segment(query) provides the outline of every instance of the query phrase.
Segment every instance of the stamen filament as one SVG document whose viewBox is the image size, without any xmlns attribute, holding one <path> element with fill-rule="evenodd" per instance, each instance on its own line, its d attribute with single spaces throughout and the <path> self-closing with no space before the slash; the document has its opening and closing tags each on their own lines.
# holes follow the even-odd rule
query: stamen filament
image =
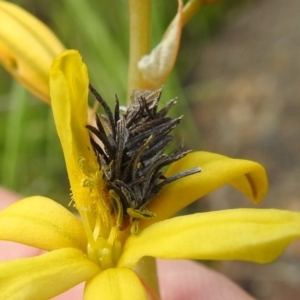
<svg viewBox="0 0 300 300">
<path fill-rule="evenodd" d="M 81 207 L 79 211 L 81 216 L 83 225 L 88 241 L 88 242 L 91 246 L 91 247 L 95 249 L 96 248 L 96 244 L 91 227 L 90 226 L 87 214 L 87 211 L 85 207 Z"/>
</svg>

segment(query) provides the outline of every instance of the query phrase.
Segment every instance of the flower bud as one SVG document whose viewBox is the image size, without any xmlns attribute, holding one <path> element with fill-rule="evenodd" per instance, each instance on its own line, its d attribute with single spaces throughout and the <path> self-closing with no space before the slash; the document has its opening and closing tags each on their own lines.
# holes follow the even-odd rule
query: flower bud
<svg viewBox="0 0 300 300">
<path fill-rule="evenodd" d="M 0 62 L 7 71 L 17 80 L 32 93 L 40 99 L 50 104 L 49 87 L 49 73 L 52 62 L 55 57 L 64 50 L 64 47 L 58 39 L 43 23 L 21 8 L 11 3 L 0 1 Z"/>
</svg>

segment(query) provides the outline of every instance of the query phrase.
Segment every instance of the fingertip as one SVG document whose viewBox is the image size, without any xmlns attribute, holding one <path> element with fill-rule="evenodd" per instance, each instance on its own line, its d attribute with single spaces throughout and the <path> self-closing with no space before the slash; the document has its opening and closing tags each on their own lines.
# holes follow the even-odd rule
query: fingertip
<svg viewBox="0 0 300 300">
<path fill-rule="evenodd" d="M 188 299 L 217 300 L 230 300 L 234 299 L 245 300 L 254 300 L 254 299 L 234 283 L 224 276 L 196 262 L 185 260 L 158 260 L 157 265 L 159 276 L 159 281 L 161 294 L 161 298 L 165 300 L 181 300 Z"/>
<path fill-rule="evenodd" d="M 0 210 L 4 209 L 6 207 L 16 201 L 22 198 L 21 197 L 21 196 L 2 187 L 0 187 Z"/>
</svg>

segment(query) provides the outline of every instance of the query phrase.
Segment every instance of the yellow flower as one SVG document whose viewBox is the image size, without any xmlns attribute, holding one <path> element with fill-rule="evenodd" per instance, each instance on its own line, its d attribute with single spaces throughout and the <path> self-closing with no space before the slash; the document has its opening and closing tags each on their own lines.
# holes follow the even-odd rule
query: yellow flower
<svg viewBox="0 0 300 300">
<path fill-rule="evenodd" d="M 81 61 L 80 55 L 75 51 L 66 51 L 55 60 L 50 73 L 50 88 L 54 118 L 63 149 L 72 192 L 72 198 L 81 216 L 81 221 L 60 205 L 50 199 L 39 196 L 26 198 L 12 205 L 0 213 L 0 238 L 33 246 L 49 252 L 37 257 L 0 262 L 0 299 L 48 299 L 65 291 L 81 282 L 86 282 L 84 299 L 98 299 L 100 294 L 103 299 L 147 299 L 146 289 L 138 275 L 133 269 L 144 256 L 171 259 L 181 258 L 222 260 L 233 259 L 264 263 L 272 261 L 283 251 L 284 247 L 300 235 L 300 213 L 268 209 L 237 209 L 194 214 L 170 218 L 182 208 L 201 197 L 227 183 L 240 190 L 256 203 L 261 200 L 267 189 L 267 180 L 264 168 L 255 162 L 230 158 L 220 155 L 204 152 L 195 152 L 172 164 L 166 174 L 167 178 L 182 171 L 201 166 L 202 172 L 173 181 L 164 187 L 159 194 L 149 201 L 147 208 L 157 216 L 153 219 L 141 221 L 139 232 L 132 234 L 129 227 L 122 231 L 117 224 L 118 217 L 112 203 L 116 198 L 112 192 L 108 194 L 107 183 L 103 178 L 103 168 L 99 170 L 99 165 L 90 140 L 90 134 L 86 128 L 87 118 L 88 77 L 86 67 Z"/>
<path fill-rule="evenodd" d="M 32 15 L 27 12 L 16 5 L 5 1 L 0 1 L 0 62 L 8 72 L 31 92 L 40 99 L 48 103 L 50 102 L 49 91 L 49 71 L 54 58 L 64 50 L 64 47 L 57 37 L 40 21 Z"/>
</svg>

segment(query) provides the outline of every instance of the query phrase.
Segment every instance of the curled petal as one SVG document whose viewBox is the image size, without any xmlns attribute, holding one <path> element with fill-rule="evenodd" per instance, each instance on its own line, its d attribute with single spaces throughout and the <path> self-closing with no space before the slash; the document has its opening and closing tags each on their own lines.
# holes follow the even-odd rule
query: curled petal
<svg viewBox="0 0 300 300">
<path fill-rule="evenodd" d="M 197 167 L 201 168 L 202 172 L 175 181 L 165 186 L 159 195 L 151 200 L 148 206 L 149 209 L 158 215 L 153 221 L 148 221 L 142 225 L 152 222 L 168 218 L 176 213 L 191 203 L 211 192 L 226 184 L 230 184 L 241 191 L 254 202 L 257 203 L 263 199 L 268 187 L 268 182 L 265 170 L 261 165 L 255 162 L 251 161 L 231 158 L 217 154 L 206 152 L 195 152 L 188 155 L 182 159 L 172 164 L 166 174 L 166 178 L 177 173 Z"/>
<path fill-rule="evenodd" d="M 149 89 L 155 89 L 159 87 L 164 84 L 173 68 L 175 63 L 180 43 L 181 32 L 182 26 L 182 1 L 179 1 L 178 10 L 177 14 L 174 20 L 166 32 L 162 40 L 151 52 L 151 53 L 142 57 L 138 64 L 139 71 L 140 71 L 145 82 Z"/>
<path fill-rule="evenodd" d="M 224 260 L 241 260 L 262 263 L 266 263 L 270 262 L 279 256 L 288 244 L 300 236 L 300 213 L 270 209 L 236 209 L 232 210 L 227 210 L 196 214 L 178 217 L 156 223 L 146 228 L 139 234 L 135 236 L 130 236 L 126 242 L 121 256 L 119 262 L 119 267 L 132 267 L 144 256 L 150 256 L 167 259 L 183 259 Z"/>
<path fill-rule="evenodd" d="M 87 129 L 88 89 L 89 80 L 86 66 L 82 61 L 80 54 L 72 49 L 64 52 L 54 60 L 50 74 L 50 90 L 53 112 L 56 126 L 63 150 L 72 192 L 72 196 L 76 204 L 78 209 L 83 207 L 87 210 L 95 202 L 100 203 L 99 199 L 101 195 L 97 194 L 97 187 L 101 188 L 101 183 L 102 177 L 98 176 L 99 170 L 98 164 L 90 142 L 89 134 Z"/>
<path fill-rule="evenodd" d="M 144 288 L 141 282 L 136 274 L 133 270 L 124 268 L 116 268 L 112 269 L 108 269 L 102 272 L 88 281 L 85 288 L 84 297 L 85 300 L 95 300 L 99 299 L 99 295 L 101 295 L 101 299 L 112 300 L 116 299 L 121 300 L 139 300 L 148 299 Z"/>
<path fill-rule="evenodd" d="M 0 299 L 33 299 L 46 300 L 51 298 L 96 275 L 100 270 L 98 266 L 89 260 L 78 250 L 71 248 L 66 248 L 53 251 L 36 257 L 30 258 L 13 260 L 8 262 L 0 262 Z"/>
<path fill-rule="evenodd" d="M 85 233 L 81 222 L 69 211 L 59 204 L 45 197 L 36 196 L 23 199 L 17 202 L 0 212 L 0 239 L 24 244 L 49 251 L 60 248 L 71 247 L 79 249 L 85 252 L 87 243 Z"/>
<path fill-rule="evenodd" d="M 49 90 L 49 75 L 50 67 L 55 56 L 62 52 L 64 47 L 58 39 L 44 24 L 24 10 L 14 4 L 4 1 L 0 1 L 0 61 L 4 67 L 12 76 L 26 87 L 32 93 L 45 102 L 50 103 Z"/>
</svg>

